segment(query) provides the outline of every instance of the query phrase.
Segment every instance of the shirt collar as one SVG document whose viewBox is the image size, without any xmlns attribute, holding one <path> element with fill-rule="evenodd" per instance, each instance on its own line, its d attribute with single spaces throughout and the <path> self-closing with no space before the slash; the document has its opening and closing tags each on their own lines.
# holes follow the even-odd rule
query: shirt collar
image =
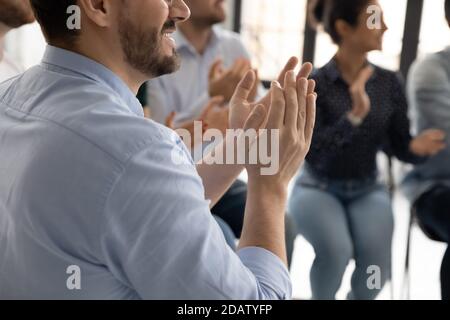
<svg viewBox="0 0 450 320">
<path fill-rule="evenodd" d="M 324 66 L 324 70 L 326 75 L 330 80 L 330 81 L 334 82 L 341 78 L 341 75 L 336 62 L 335 58 L 333 58 Z"/>
<path fill-rule="evenodd" d="M 134 113 L 139 116 L 143 116 L 143 110 L 142 106 L 136 97 L 126 84 L 118 76 L 105 66 L 91 59 L 77 53 L 48 45 L 45 52 L 42 62 L 44 64 L 52 65 L 78 74 L 107 86 L 113 90 L 126 104 L 127 107 Z"/>
<path fill-rule="evenodd" d="M 323 68 L 327 77 L 331 80 L 329 81 L 335 82 L 338 80 L 345 82 L 345 81 L 342 77 L 341 72 L 339 71 L 335 57 L 333 57 Z M 377 76 L 376 75 L 376 70 L 377 70 L 374 65 L 369 62 L 366 62 L 373 67 L 374 67 L 374 74 L 373 74 L 371 79 L 372 79 Z"/>
<path fill-rule="evenodd" d="M 174 33 L 174 38 L 176 42 L 177 46 L 177 51 L 180 51 L 185 49 L 189 51 L 191 53 L 195 55 L 199 55 L 198 54 L 196 50 L 189 41 L 180 30 L 179 30 Z M 206 51 L 213 49 L 220 43 L 219 38 L 220 40 L 220 35 L 222 31 L 220 26 L 213 26 L 212 29 L 211 37 L 208 43 Z"/>
</svg>

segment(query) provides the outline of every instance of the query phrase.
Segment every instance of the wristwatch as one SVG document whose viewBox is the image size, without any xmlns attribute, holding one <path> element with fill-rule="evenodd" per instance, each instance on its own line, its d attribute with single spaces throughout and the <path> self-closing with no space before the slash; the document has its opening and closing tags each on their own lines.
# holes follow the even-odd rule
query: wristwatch
<svg viewBox="0 0 450 320">
<path fill-rule="evenodd" d="M 359 117 L 352 114 L 353 113 L 348 113 L 347 116 L 347 118 L 352 125 L 352 126 L 356 127 L 360 126 L 363 122 L 363 119 Z"/>
</svg>

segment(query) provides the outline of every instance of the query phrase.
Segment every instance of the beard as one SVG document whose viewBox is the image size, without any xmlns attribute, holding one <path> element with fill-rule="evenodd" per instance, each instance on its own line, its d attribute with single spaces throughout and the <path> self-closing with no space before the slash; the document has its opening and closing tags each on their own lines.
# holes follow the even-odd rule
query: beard
<svg viewBox="0 0 450 320">
<path fill-rule="evenodd" d="M 164 33 L 167 29 L 176 27 L 173 21 L 167 22 L 160 31 L 156 28 L 149 30 L 144 30 L 132 22 L 126 15 L 122 15 L 119 22 L 120 43 L 125 56 L 126 62 L 131 65 L 135 69 L 149 77 L 157 77 L 175 72 L 179 69 L 180 65 L 179 57 L 174 49 L 172 56 L 167 56 L 163 53 L 162 46 L 163 37 Z"/>
<path fill-rule="evenodd" d="M 10 28 L 17 28 L 34 21 L 34 16 L 31 8 L 27 1 L 21 0 L 0 0 L 0 23 L 4 24 Z"/>
</svg>

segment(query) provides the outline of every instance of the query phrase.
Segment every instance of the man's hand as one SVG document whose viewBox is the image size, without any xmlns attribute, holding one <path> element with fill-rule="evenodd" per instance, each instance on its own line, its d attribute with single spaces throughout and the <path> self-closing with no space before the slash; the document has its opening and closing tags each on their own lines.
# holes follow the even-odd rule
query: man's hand
<svg viewBox="0 0 450 320">
<path fill-rule="evenodd" d="M 166 119 L 165 125 L 170 128 L 177 132 L 179 130 L 187 130 L 191 137 L 191 145 L 186 146 L 191 149 L 197 145 L 202 143 L 203 135 L 209 126 L 207 119 L 214 109 L 218 108 L 223 102 L 223 97 L 218 96 L 210 99 L 199 118 L 197 120 L 187 121 L 176 126 L 175 127 L 174 121 L 176 116 L 176 112 L 172 112 Z M 195 121 L 198 121 L 202 123 L 202 137 L 195 137 Z M 227 117 L 227 115 L 224 116 Z"/>
<path fill-rule="evenodd" d="M 286 73 L 295 69 L 299 63 L 299 59 L 295 57 L 291 57 L 288 61 L 283 69 L 280 73 L 277 80 L 283 88 L 285 80 Z M 313 69 L 313 65 L 307 61 L 301 68 L 297 75 L 297 80 L 301 78 L 308 78 L 311 73 Z M 271 91 L 256 104 L 263 104 L 267 108 L 269 108 L 271 103 Z M 314 86 L 312 92 L 315 88 L 315 82 L 310 80 L 308 86 Z"/>
<path fill-rule="evenodd" d="M 210 70 L 209 77 L 209 87 L 208 92 L 211 97 L 216 96 L 223 96 L 225 102 L 229 102 L 238 84 L 243 77 L 251 68 L 251 62 L 247 59 L 241 58 L 236 60 L 232 67 L 228 69 L 224 69 L 222 60 L 217 60 L 212 66 Z"/>
<path fill-rule="evenodd" d="M 264 166 L 260 164 L 254 165 L 250 165 L 246 167 L 249 175 L 249 180 L 258 181 L 259 184 L 267 184 L 267 186 L 274 186 L 280 189 L 286 188 L 302 164 L 310 148 L 314 129 L 316 109 L 316 100 L 317 96 L 314 92 L 315 85 L 309 85 L 307 78 L 301 78 L 297 80 L 294 71 L 288 71 L 285 77 L 284 88 L 276 81 L 272 83 L 271 92 L 271 103 L 267 120 L 266 128 L 270 131 L 275 130 L 279 130 L 279 150 L 272 150 L 272 152 L 279 152 L 279 170 L 274 176 L 265 176 L 261 175 L 261 170 Z"/>
<path fill-rule="evenodd" d="M 255 103 L 251 101 L 251 96 L 258 78 L 254 72 L 248 72 L 241 82 L 230 102 L 230 121 L 229 125 L 231 129 L 242 129 L 245 123 L 252 111 L 257 105 L 261 104 L 268 110 L 270 109 L 271 101 L 271 96 L 272 90 L 270 90 L 264 98 Z M 284 84 L 287 72 L 294 70 L 298 64 L 298 58 L 292 57 L 287 63 L 284 68 L 279 74 L 278 81 L 282 87 Z M 301 78 L 308 78 L 313 68 L 311 63 L 305 63 L 297 75 L 297 80 Z M 315 82 L 311 79 L 308 83 L 310 93 L 315 91 Z"/>
<path fill-rule="evenodd" d="M 437 154 L 446 148 L 445 140 L 446 136 L 445 132 L 440 130 L 434 129 L 430 129 L 421 133 L 421 134 L 411 141 L 410 148 L 413 153 L 419 156 L 433 156 Z"/>
<path fill-rule="evenodd" d="M 293 70 L 284 70 L 283 86 L 278 82 L 273 82 L 268 97 L 270 98 L 268 107 L 264 104 L 258 104 L 253 109 L 250 116 L 245 125 L 245 129 L 253 127 L 265 127 L 269 130 L 279 130 L 279 170 L 275 175 L 269 176 L 260 175 L 264 165 L 260 164 L 246 166 L 249 178 L 247 204 L 242 234 L 239 244 L 239 248 L 254 247 L 260 247 L 272 252 L 287 264 L 285 241 L 285 211 L 286 207 L 288 183 L 297 172 L 303 162 L 311 144 L 315 120 L 315 108 L 317 95 L 314 93 L 315 81 L 308 81 L 306 77 L 296 77 Z M 245 90 L 246 85 L 238 96 L 240 100 L 246 101 Z M 301 69 L 307 77 L 311 69 L 311 64 Z M 249 81 L 255 75 L 249 75 L 243 81 Z M 264 102 L 268 104 L 267 97 Z"/>
</svg>

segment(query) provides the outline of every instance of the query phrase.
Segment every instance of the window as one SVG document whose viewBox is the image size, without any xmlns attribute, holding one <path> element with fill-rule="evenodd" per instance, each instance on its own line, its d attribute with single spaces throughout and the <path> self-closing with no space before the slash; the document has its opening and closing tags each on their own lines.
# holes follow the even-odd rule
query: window
<svg viewBox="0 0 450 320">
<path fill-rule="evenodd" d="M 398 70 L 400 66 L 400 59 L 404 29 L 406 12 L 407 0 L 379 0 L 380 4 L 384 11 L 386 23 L 390 29 L 384 35 L 383 52 L 370 52 L 369 57 L 370 61 L 382 67 L 394 70 Z M 329 36 L 323 31 L 318 31 L 317 38 L 315 56 L 315 63 L 317 67 L 320 67 L 327 63 L 333 56 L 338 48 L 333 44 Z"/>
<path fill-rule="evenodd" d="M 445 17 L 444 4 L 445 0 L 438 0 L 430 1 L 424 1 L 424 5 L 420 38 L 419 51 L 418 56 L 422 57 L 427 54 L 440 51 L 450 44 L 450 29 Z"/>
<path fill-rule="evenodd" d="M 289 57 L 293 56 L 297 56 L 301 58 L 303 47 L 303 38 L 306 15 L 306 0 L 244 0 L 242 4 L 242 8 L 241 31 L 244 43 L 252 56 L 254 67 L 259 69 L 260 79 L 275 79 Z"/>
</svg>

